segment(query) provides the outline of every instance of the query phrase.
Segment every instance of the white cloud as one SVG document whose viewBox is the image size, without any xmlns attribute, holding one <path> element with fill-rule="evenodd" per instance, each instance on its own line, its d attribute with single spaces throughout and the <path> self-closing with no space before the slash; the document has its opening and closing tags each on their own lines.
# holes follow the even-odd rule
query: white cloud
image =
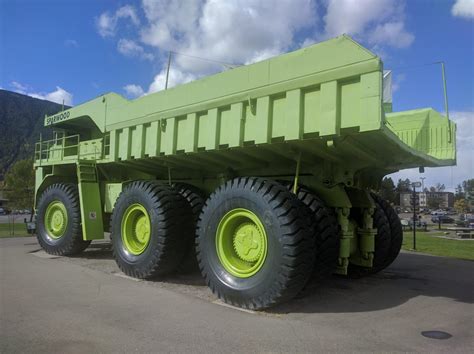
<svg viewBox="0 0 474 354">
<path fill-rule="evenodd" d="M 173 55 L 172 68 L 175 75 L 185 79 L 205 76 L 227 69 L 226 65 L 218 64 L 192 57 L 200 57 L 231 64 L 247 64 L 257 61 L 331 37 L 346 33 L 384 53 L 387 47 L 402 48 L 408 47 L 414 40 L 414 35 L 406 29 L 404 2 L 392 0 L 279 0 L 277 4 L 269 1 L 242 0 L 142 0 L 141 9 L 145 20 L 140 25 L 137 13 L 132 6 L 126 5 L 115 12 L 105 12 L 96 20 L 101 36 L 113 36 L 120 30 L 118 18 L 129 18 L 137 27 L 136 33 L 127 31 L 127 39 L 120 39 L 117 44 L 117 50 L 127 56 L 150 60 L 155 57 L 162 65 L 160 72 L 155 78 L 150 86 L 154 89 L 163 85 L 156 84 L 156 78 L 161 77 L 166 61 L 167 52 L 172 51 L 179 54 Z M 158 58 L 150 53 L 150 48 L 155 48 L 154 53 L 160 53 Z M 318 13 L 326 14 L 321 19 Z"/>
<path fill-rule="evenodd" d="M 170 68 L 169 76 L 168 81 L 168 88 L 174 87 L 174 86 L 192 81 L 197 78 L 192 74 L 187 74 L 179 69 L 175 68 Z M 159 74 L 155 76 L 153 81 L 149 88 L 147 93 L 151 93 L 159 91 L 165 89 L 166 77 L 166 68 L 159 73 Z"/>
<path fill-rule="evenodd" d="M 15 92 L 39 99 L 51 101 L 60 104 L 64 104 L 68 106 L 72 106 L 73 102 L 73 95 L 69 92 L 58 86 L 56 86 L 56 90 L 48 93 L 42 92 L 34 92 L 30 86 L 19 83 L 19 82 L 14 81 L 10 83 L 10 86 L 14 92 Z"/>
<path fill-rule="evenodd" d="M 474 111 L 469 111 L 465 112 L 450 112 L 450 118 L 456 122 L 457 126 L 457 145 L 459 149 L 469 149 L 473 154 L 472 156 L 474 157 Z"/>
<path fill-rule="evenodd" d="M 164 1 L 143 0 L 142 7 L 148 22 L 140 32 L 140 39 L 145 44 L 166 51 L 170 50 L 197 57 L 208 58 L 225 63 L 234 64 L 252 63 L 277 55 L 292 48 L 296 34 L 300 31 L 316 24 L 317 20 L 314 1 L 308 0 L 280 0 L 277 6 L 270 2 L 257 2 L 250 0 L 240 0 L 228 1 L 210 0 L 204 1 L 192 0 L 182 1 L 176 0 Z M 175 54 L 172 61 L 172 69 L 170 73 L 170 86 L 189 81 L 202 76 L 225 70 L 228 66 L 201 60 L 192 57 Z M 153 92 L 164 87 L 164 69 L 154 79 L 148 92 Z"/>
<path fill-rule="evenodd" d="M 120 7 L 116 12 L 112 14 L 109 12 L 102 13 L 96 20 L 96 26 L 99 33 L 102 37 L 111 37 L 115 35 L 118 21 L 120 19 L 129 19 L 137 27 L 140 23 L 134 7 L 129 5 L 125 5 L 127 6 Z"/>
<path fill-rule="evenodd" d="M 451 10 L 451 12 L 453 16 L 462 17 L 470 19 L 474 18 L 474 0 L 457 0 L 455 4 L 453 6 Z"/>
<path fill-rule="evenodd" d="M 456 122 L 457 126 L 457 165 L 450 167 L 426 168 L 424 174 L 420 174 L 417 169 L 410 169 L 398 172 L 389 176 L 396 182 L 399 178 L 403 179 L 408 178 L 411 180 L 417 180 L 421 177 L 426 177 L 425 186 L 431 186 L 437 183 L 445 184 L 448 190 L 453 191 L 456 185 L 467 179 L 474 178 L 474 111 L 468 111 L 466 112 L 454 112 L 450 113 L 450 118 Z"/>
<path fill-rule="evenodd" d="M 343 34 L 348 34 L 354 36 L 358 39 L 367 41 L 370 45 L 380 45 L 398 48 L 408 47 L 414 40 L 414 35 L 405 29 L 404 16 L 404 7 L 402 2 L 394 0 L 328 0 L 327 12 L 324 18 L 325 26 L 325 33 L 327 37 L 332 37 Z"/>
<path fill-rule="evenodd" d="M 139 97 L 144 95 L 144 91 L 142 87 L 138 85 L 132 84 L 130 84 L 123 87 L 128 97 L 134 98 Z"/>
<path fill-rule="evenodd" d="M 132 84 L 127 85 L 123 87 L 128 97 L 134 98 L 138 97 L 159 91 L 164 90 L 166 83 L 166 69 L 163 69 L 160 73 L 155 76 L 147 91 L 144 90 L 140 85 Z M 193 75 L 184 73 L 180 70 L 176 68 L 171 67 L 169 72 L 168 83 L 168 88 L 169 88 L 195 80 L 197 78 Z"/>
<path fill-rule="evenodd" d="M 28 93 L 29 96 L 58 103 L 59 104 L 63 104 L 68 106 L 72 106 L 73 102 L 73 95 L 67 91 L 58 86 L 56 86 L 56 90 L 48 93 Z"/>
<path fill-rule="evenodd" d="M 264 53 L 276 54 L 286 50 L 292 45 L 296 32 L 310 25 L 314 25 L 317 19 L 312 1 L 306 0 L 280 0 L 277 6 L 269 2 L 257 2 L 249 0 L 231 1 L 210 0 L 206 1 L 153 1 L 143 0 L 143 9 L 150 24 L 141 31 L 141 39 L 146 44 L 160 48 L 227 62 L 242 63 L 250 62 L 268 56 Z M 179 57 L 175 58 L 182 68 L 197 73 L 208 68 L 208 64 L 200 63 L 185 57 Z"/>
<path fill-rule="evenodd" d="M 401 84 L 406 80 L 406 75 L 402 73 L 403 74 L 395 74 L 393 79 L 392 90 L 393 93 L 397 92 L 400 88 Z"/>
<path fill-rule="evenodd" d="M 14 91 L 18 93 L 25 94 L 29 87 L 26 85 L 20 83 L 16 81 L 12 81 L 10 84 L 13 90 Z"/>
<path fill-rule="evenodd" d="M 400 21 L 396 22 L 390 22 L 383 24 L 379 25 L 369 34 L 368 39 L 369 43 L 373 44 L 384 43 L 385 45 L 389 45 L 396 48 L 404 48 L 409 46 L 413 43 L 414 39 L 414 35 L 406 31 L 404 27 L 404 23 Z"/>
<path fill-rule="evenodd" d="M 117 48 L 120 53 L 126 56 L 131 57 L 138 57 L 142 59 L 149 60 L 153 60 L 154 56 L 150 53 L 146 52 L 142 46 L 131 40 L 125 39 L 120 39 L 117 45 Z"/>
</svg>

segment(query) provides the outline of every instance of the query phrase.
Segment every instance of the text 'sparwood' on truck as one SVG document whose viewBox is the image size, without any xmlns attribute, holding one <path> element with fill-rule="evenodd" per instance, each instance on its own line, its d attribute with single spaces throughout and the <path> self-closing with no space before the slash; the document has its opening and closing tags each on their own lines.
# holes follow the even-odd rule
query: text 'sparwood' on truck
<svg viewBox="0 0 474 354">
<path fill-rule="evenodd" d="M 383 65 L 379 58 L 345 35 L 313 46 L 254 64 L 241 67 L 130 101 L 111 93 L 46 118 L 45 125 L 55 128 L 54 140 L 37 142 L 35 155 L 37 231 L 39 243 L 49 254 L 70 255 L 83 251 L 92 240 L 104 238 L 104 232 L 110 232 L 114 256 L 121 270 L 132 277 L 152 279 L 196 261 L 207 284 L 224 301 L 243 308 L 260 309 L 269 307 L 295 297 L 311 277 L 315 282 L 331 273 L 358 275 L 375 273 L 390 265 L 398 255 L 402 241 L 402 231 L 399 219 L 390 205 L 374 193 L 385 175 L 405 168 L 455 165 L 455 124 L 431 108 L 392 113 L 391 106 L 382 103 Z"/>
</svg>

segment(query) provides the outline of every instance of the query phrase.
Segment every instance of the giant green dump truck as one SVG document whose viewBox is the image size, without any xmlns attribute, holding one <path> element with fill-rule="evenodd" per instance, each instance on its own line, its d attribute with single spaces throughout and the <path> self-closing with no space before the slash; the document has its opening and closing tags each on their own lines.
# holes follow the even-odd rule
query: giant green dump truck
<svg viewBox="0 0 474 354">
<path fill-rule="evenodd" d="M 310 47 L 133 100 L 109 93 L 45 119 L 45 125 L 55 129 L 54 139 L 37 143 L 35 155 L 37 231 L 38 241 L 47 252 L 58 255 L 71 255 L 82 251 L 94 240 L 101 239 L 109 231 L 115 260 L 122 271 L 133 277 L 151 278 L 167 274 L 186 262 L 195 259 L 206 282 L 215 294 L 225 302 L 245 308 L 262 309 L 290 299 L 312 278 L 317 281 L 327 274 L 362 275 L 380 271 L 392 263 L 399 253 L 402 241 L 402 231 L 398 217 L 389 204 L 374 193 L 384 175 L 406 168 L 455 165 L 455 124 L 431 108 L 393 113 L 385 112 L 382 97 L 383 66 L 379 58 L 347 37 L 343 36 Z"/>
</svg>

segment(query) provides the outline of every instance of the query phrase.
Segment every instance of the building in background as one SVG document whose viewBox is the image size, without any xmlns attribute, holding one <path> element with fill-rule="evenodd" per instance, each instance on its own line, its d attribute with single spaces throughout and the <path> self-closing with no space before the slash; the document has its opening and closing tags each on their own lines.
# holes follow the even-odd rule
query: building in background
<svg viewBox="0 0 474 354">
<path fill-rule="evenodd" d="M 422 208 L 452 208 L 454 205 L 454 194 L 451 192 L 416 192 L 419 199 L 419 206 Z M 411 202 L 412 192 L 404 192 L 400 194 L 400 206 L 403 208 L 408 208 L 412 207 Z"/>
</svg>

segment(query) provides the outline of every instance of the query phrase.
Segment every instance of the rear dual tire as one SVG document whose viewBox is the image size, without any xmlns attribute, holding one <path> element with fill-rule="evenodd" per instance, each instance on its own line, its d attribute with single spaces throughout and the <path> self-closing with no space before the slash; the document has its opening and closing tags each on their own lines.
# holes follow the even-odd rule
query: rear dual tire
<svg viewBox="0 0 474 354">
<path fill-rule="evenodd" d="M 374 248 L 374 253 L 373 268 L 367 268 L 361 267 L 354 265 L 350 265 L 348 271 L 349 277 L 359 277 L 371 274 L 375 274 L 383 270 L 393 263 L 400 252 L 403 240 L 403 232 L 401 224 L 397 214 L 387 201 L 372 192 L 371 195 L 375 204 L 375 209 L 373 217 L 373 228 L 377 229 L 377 233 L 375 237 Z"/>
<path fill-rule="evenodd" d="M 400 252 L 403 241 L 403 231 L 401 223 L 399 218 L 396 212 L 388 202 L 381 197 L 371 192 L 371 195 L 375 202 L 378 206 L 384 213 L 386 217 L 388 226 L 390 230 L 390 243 L 388 251 L 380 267 L 380 270 L 384 269 L 393 263 L 398 256 Z"/>
<path fill-rule="evenodd" d="M 188 238 L 187 243 L 185 246 L 185 253 L 182 262 L 178 265 L 177 270 L 178 273 L 189 273 L 198 272 L 199 270 L 195 249 L 197 224 L 199 219 L 200 214 L 205 203 L 204 193 L 200 190 L 192 185 L 185 183 L 179 183 L 173 183 L 173 188 L 187 201 L 192 213 L 192 220 L 193 224 L 192 227 L 194 231 L 192 237 Z"/>
<path fill-rule="evenodd" d="M 111 238 L 114 257 L 119 268 L 127 275 L 142 279 L 148 279 L 168 274 L 172 271 L 182 262 L 187 245 L 191 242 L 194 233 L 192 220 L 192 211 L 186 200 L 173 188 L 148 181 L 135 181 L 125 187 L 116 202 L 111 220 Z"/>
<path fill-rule="evenodd" d="M 313 225 L 315 244 L 315 257 L 313 273 L 311 278 L 314 280 L 320 280 L 328 277 L 333 273 L 337 264 L 339 253 L 340 239 L 339 224 L 335 213 L 333 209 L 326 206 L 324 202 L 307 188 L 299 185 L 295 195 L 311 210 L 311 214 Z M 288 190 L 292 191 L 293 185 L 291 182 L 283 181 L 281 182 Z"/>
<path fill-rule="evenodd" d="M 376 202 L 373 218 L 373 223 L 372 227 L 377 230 L 374 241 L 374 257 L 372 263 L 372 268 L 368 268 L 352 264 L 349 264 L 348 271 L 348 276 L 352 278 L 359 278 L 367 275 L 376 273 L 382 270 L 389 252 L 391 237 L 390 228 L 386 217 L 383 211 Z"/>
<path fill-rule="evenodd" d="M 197 256 L 202 275 L 210 288 L 220 299 L 232 305 L 250 309 L 263 309 L 291 299 L 303 288 L 310 276 L 314 265 L 314 243 L 311 211 L 293 194 L 276 182 L 260 178 L 245 177 L 230 180 L 212 193 L 202 211 L 198 225 L 197 240 Z"/>
</svg>

